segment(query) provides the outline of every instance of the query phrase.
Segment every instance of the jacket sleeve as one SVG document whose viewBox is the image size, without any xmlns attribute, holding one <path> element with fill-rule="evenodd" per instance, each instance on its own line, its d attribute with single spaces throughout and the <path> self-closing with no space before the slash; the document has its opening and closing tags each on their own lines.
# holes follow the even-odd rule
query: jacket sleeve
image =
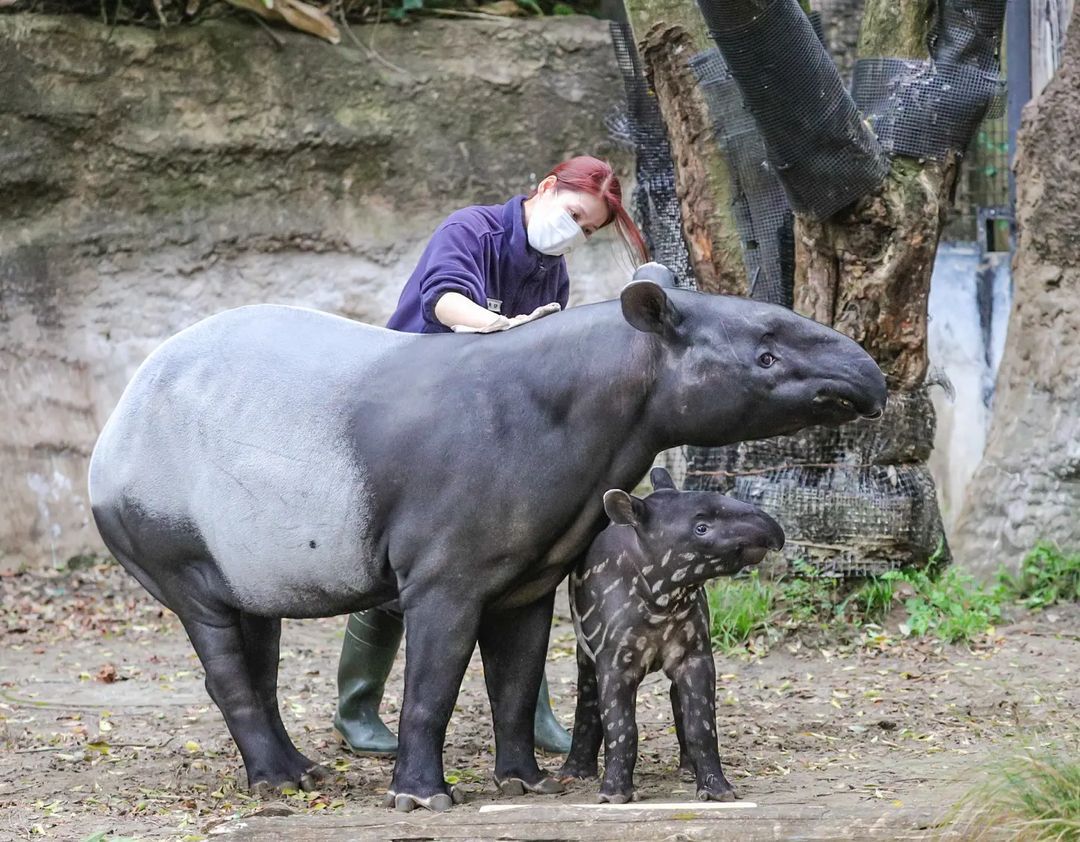
<svg viewBox="0 0 1080 842">
<path fill-rule="evenodd" d="M 465 224 L 449 223 L 440 228 L 429 243 L 428 250 L 427 268 L 420 279 L 420 305 L 424 321 L 432 325 L 440 325 L 434 313 L 435 306 L 441 296 L 449 292 L 460 293 L 481 306 L 486 306 L 486 252 L 490 247 L 490 238 L 485 235 L 479 235 Z"/>
</svg>

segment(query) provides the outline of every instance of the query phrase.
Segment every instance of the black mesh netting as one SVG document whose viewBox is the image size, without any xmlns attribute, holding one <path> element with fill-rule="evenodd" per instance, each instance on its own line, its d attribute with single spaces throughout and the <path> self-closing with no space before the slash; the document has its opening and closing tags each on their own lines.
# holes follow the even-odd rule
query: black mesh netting
<svg viewBox="0 0 1080 842">
<path fill-rule="evenodd" d="M 694 288 L 694 278 L 688 251 L 683 240 L 681 214 L 675 186 L 675 171 L 665 126 L 654 94 L 647 85 L 630 25 L 612 20 L 610 26 L 617 63 L 622 76 L 626 98 L 626 111 L 622 126 L 615 132 L 631 139 L 636 155 L 636 181 L 632 197 L 632 205 L 653 260 L 662 263 L 672 271 L 679 286 Z"/>
<path fill-rule="evenodd" d="M 765 508 L 783 527 L 788 538 L 781 554 L 788 564 L 807 563 L 826 573 L 847 576 L 875 575 L 904 566 L 923 566 L 934 552 L 943 563 L 948 555 L 933 481 L 926 466 L 934 433 L 934 414 L 926 390 L 894 393 L 880 422 L 858 421 L 839 428 L 811 428 L 793 436 L 745 443 L 725 448 L 687 448 L 686 488 L 719 491 Z"/>
<path fill-rule="evenodd" d="M 795 0 L 775 0 L 752 18 L 722 0 L 701 0 L 699 5 L 715 41 L 741 91 L 743 101 L 761 133 L 772 169 L 778 174 L 794 210 L 818 218 L 826 218 L 877 188 L 886 176 L 889 166 L 873 133 L 867 128 L 811 23 Z"/>
<path fill-rule="evenodd" d="M 963 153 L 982 119 L 1001 107 L 1002 84 L 999 75 L 1000 34 L 1005 10 L 1005 0 L 957 0 L 937 7 L 937 16 L 929 37 L 930 59 L 866 58 L 855 62 L 851 94 L 870 122 L 884 149 L 891 154 L 943 160 L 950 151 Z"/>
<path fill-rule="evenodd" d="M 744 107 L 739 89 L 718 50 L 712 49 L 693 57 L 689 63 L 695 73 L 709 111 L 717 141 L 725 153 L 732 182 L 733 212 L 741 243 L 750 296 L 756 299 L 792 307 L 792 277 L 784 274 L 785 266 L 781 259 L 781 241 L 789 237 L 794 220 L 784 189 L 768 161 L 764 144 L 753 118 Z"/>
</svg>

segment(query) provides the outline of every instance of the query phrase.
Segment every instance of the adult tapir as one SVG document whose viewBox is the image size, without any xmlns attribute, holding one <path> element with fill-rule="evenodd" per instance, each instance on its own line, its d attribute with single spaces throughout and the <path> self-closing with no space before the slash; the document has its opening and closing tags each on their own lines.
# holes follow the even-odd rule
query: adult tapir
<svg viewBox="0 0 1080 842">
<path fill-rule="evenodd" d="M 719 445 L 881 414 L 886 397 L 884 375 L 853 340 L 778 306 L 663 287 L 651 281 L 634 281 L 615 300 L 572 309 L 500 334 L 410 336 L 307 309 L 267 305 L 244 307 L 209 317 L 162 343 L 138 369 L 94 447 L 89 478 L 93 513 L 104 541 L 123 566 L 180 618 L 206 670 L 206 684 L 241 752 L 251 785 L 309 784 L 322 771 L 292 745 L 280 718 L 276 697 L 280 618 L 338 615 L 399 598 L 409 631 L 399 750 L 388 800 L 400 809 L 449 807 L 452 796 L 443 777 L 442 750 L 445 731 L 469 657 L 479 641 L 494 721 L 497 780 L 532 791 L 558 791 L 534 758 L 532 720 L 549 632 L 555 587 L 605 526 L 602 495 L 611 488 L 632 489 L 659 451 L 680 444 Z"/>
</svg>

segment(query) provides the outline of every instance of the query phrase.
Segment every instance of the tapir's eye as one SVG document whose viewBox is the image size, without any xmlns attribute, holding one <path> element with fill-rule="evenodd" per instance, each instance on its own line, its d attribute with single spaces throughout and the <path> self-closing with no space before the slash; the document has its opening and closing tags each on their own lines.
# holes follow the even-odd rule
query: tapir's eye
<svg viewBox="0 0 1080 842">
<path fill-rule="evenodd" d="M 709 528 L 707 524 L 703 523 L 699 523 L 695 526 L 694 530 L 697 535 L 702 536 L 707 533 Z"/>
<path fill-rule="evenodd" d="M 771 367 L 777 359 L 769 352 L 763 352 L 758 359 L 759 365 L 765 368 Z"/>
</svg>

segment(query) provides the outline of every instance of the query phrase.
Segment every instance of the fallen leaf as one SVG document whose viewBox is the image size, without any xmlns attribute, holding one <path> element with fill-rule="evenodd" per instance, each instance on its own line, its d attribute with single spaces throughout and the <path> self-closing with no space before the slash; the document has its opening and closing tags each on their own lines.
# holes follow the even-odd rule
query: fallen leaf
<svg viewBox="0 0 1080 842">
<path fill-rule="evenodd" d="M 333 44 L 338 44 L 341 39 L 340 32 L 330 17 L 320 9 L 299 0 L 276 0 L 270 8 L 261 0 L 227 0 L 230 4 L 250 11 L 266 19 L 287 23 L 294 28 L 322 38 Z"/>
</svg>

